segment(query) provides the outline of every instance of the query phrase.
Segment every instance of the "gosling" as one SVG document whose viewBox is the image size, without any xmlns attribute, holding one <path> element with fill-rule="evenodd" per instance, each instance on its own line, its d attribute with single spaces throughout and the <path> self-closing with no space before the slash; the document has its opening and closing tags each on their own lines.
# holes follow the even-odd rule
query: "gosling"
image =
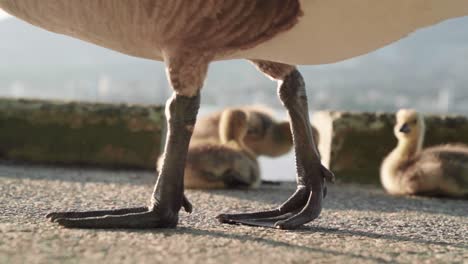
<svg viewBox="0 0 468 264">
<path fill-rule="evenodd" d="M 244 111 L 240 110 L 231 109 L 222 112 L 217 122 L 218 130 L 214 135 L 205 134 L 208 131 L 201 131 L 201 127 L 195 128 L 194 133 L 196 135 L 191 142 L 188 152 L 184 175 L 184 186 L 187 188 L 208 189 L 221 188 L 255 188 L 259 186 L 261 181 L 259 167 L 256 156 L 252 150 L 244 144 L 244 139 L 248 131 L 248 116 Z M 205 136 L 200 135 L 204 132 Z"/>
<path fill-rule="evenodd" d="M 210 140 L 216 142 L 220 142 L 220 135 L 225 134 L 230 128 L 224 125 L 231 123 L 225 120 L 235 116 L 230 112 L 240 111 L 244 112 L 247 118 L 247 131 L 243 141 L 248 148 L 257 156 L 262 156 L 277 157 L 288 153 L 291 149 L 293 144 L 289 121 L 278 121 L 273 118 L 273 111 L 267 107 L 254 105 L 256 106 L 243 106 L 228 108 L 208 115 L 198 120 L 193 133 L 191 142 Z M 318 131 L 315 127 L 311 126 L 313 136 L 315 143 L 318 143 L 319 137 Z"/>
<path fill-rule="evenodd" d="M 188 153 L 185 170 L 184 183 L 185 188 L 198 189 L 244 188 L 257 188 L 262 183 L 269 183 L 261 180 L 259 165 L 257 159 L 260 156 L 278 157 L 289 152 L 292 147 L 292 138 L 288 121 L 276 121 L 273 117 L 272 111 L 266 107 L 256 106 L 240 106 L 213 113 L 200 119 L 195 127 Z M 318 131 L 312 126 L 314 139 L 318 140 Z"/>
<path fill-rule="evenodd" d="M 434 146 L 426 149 L 422 149 L 425 132 L 425 123 L 422 115 L 411 109 L 402 109 L 396 113 L 396 124 L 394 128 L 394 133 L 398 140 L 397 146 L 383 161 L 380 172 L 381 182 L 385 190 L 389 193 L 395 195 L 416 195 L 442 197 L 463 198 L 468 198 L 468 146 L 460 144 L 451 144 Z"/>
</svg>

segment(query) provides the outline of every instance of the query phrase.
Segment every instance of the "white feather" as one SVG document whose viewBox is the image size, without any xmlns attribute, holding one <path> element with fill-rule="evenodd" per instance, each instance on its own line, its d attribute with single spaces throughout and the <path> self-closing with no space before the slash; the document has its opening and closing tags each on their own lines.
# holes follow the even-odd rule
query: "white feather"
<svg viewBox="0 0 468 264">
<path fill-rule="evenodd" d="M 440 22 L 449 19 L 468 15 L 468 0 L 301 0 L 302 7 L 304 14 L 297 25 L 288 31 L 278 35 L 274 38 L 249 50 L 239 52 L 235 57 L 270 60 L 292 64 L 323 64 L 336 62 L 368 53 L 403 38 L 414 31 Z"/>
</svg>

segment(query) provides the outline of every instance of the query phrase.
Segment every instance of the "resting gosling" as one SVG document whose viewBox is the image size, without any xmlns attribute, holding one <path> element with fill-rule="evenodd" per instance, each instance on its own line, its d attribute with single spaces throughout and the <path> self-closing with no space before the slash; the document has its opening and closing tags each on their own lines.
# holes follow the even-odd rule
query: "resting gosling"
<svg viewBox="0 0 468 264">
<path fill-rule="evenodd" d="M 222 111 L 216 112 L 201 118 L 195 127 L 189 149 L 185 170 L 185 176 L 184 187 L 189 188 L 205 189 L 222 188 L 257 188 L 261 182 L 260 172 L 257 157 L 263 155 L 275 157 L 288 153 L 292 147 L 292 138 L 288 121 L 276 121 L 273 117 L 272 111 L 266 107 L 252 106 L 242 106 L 233 108 L 228 108 Z M 314 139 L 318 140 L 318 131 L 313 127 Z"/>
<path fill-rule="evenodd" d="M 394 132 L 398 140 L 398 145 L 383 161 L 380 174 L 382 184 L 385 190 L 391 194 L 398 195 L 414 195 L 437 196 L 460 198 L 464 198 L 468 197 L 468 146 L 459 144 L 451 144 L 434 146 L 426 149 L 422 149 L 425 131 L 425 125 L 423 117 L 414 110 L 408 109 L 402 109 L 396 113 L 396 124 L 394 128 Z"/>
<path fill-rule="evenodd" d="M 249 128 L 247 113 L 238 109 L 230 109 L 222 112 L 219 116 L 217 134 L 210 136 L 200 136 L 192 138 L 188 153 L 185 167 L 184 184 L 186 188 L 212 189 L 215 188 L 255 188 L 259 186 L 261 181 L 259 167 L 256 154 L 247 146 L 245 145 L 244 140 Z M 197 134 L 197 127 L 193 134 Z"/>
<path fill-rule="evenodd" d="M 221 124 L 231 124 L 225 121 L 221 122 L 221 119 L 238 116 L 229 113 L 239 111 L 244 112 L 247 118 L 247 131 L 243 140 L 246 146 L 257 156 L 264 156 L 275 157 L 283 155 L 287 153 L 291 150 L 293 142 L 290 127 L 289 121 L 278 121 L 273 118 L 272 110 L 263 106 L 240 106 L 225 109 L 208 115 L 198 120 L 194 130 L 191 142 L 203 141 L 209 139 L 220 143 L 220 135 L 227 133 L 230 128 Z M 318 143 L 319 138 L 319 134 L 316 128 L 312 126 L 311 128 L 315 143 Z"/>
</svg>

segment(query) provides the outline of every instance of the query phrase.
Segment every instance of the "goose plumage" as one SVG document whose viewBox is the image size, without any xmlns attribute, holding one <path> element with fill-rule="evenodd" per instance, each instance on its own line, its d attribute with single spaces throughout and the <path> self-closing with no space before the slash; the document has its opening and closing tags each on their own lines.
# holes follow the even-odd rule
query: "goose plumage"
<svg viewBox="0 0 468 264">
<path fill-rule="evenodd" d="M 291 16 L 277 32 L 266 26 L 251 27 L 259 23 L 256 19 L 248 20 L 253 15 L 272 23 L 276 21 L 272 18 L 285 12 L 286 6 L 278 5 L 278 9 L 268 12 L 268 6 L 276 6 L 277 0 L 254 9 L 250 3 L 267 1 L 189 1 L 183 0 L 161 1 L 125 1 L 87 0 L 80 1 L 56 0 L 0 0 L 0 8 L 32 24 L 57 33 L 68 35 L 134 56 L 163 61 L 164 50 L 177 41 L 177 34 L 186 33 L 187 25 L 198 22 L 198 18 L 215 21 L 226 17 L 227 23 L 206 23 L 206 32 L 193 32 L 206 38 L 205 42 L 220 40 L 212 36 L 223 30 L 216 27 L 224 27 L 230 30 L 230 36 L 237 34 L 242 38 L 248 30 L 271 35 L 263 38 L 256 38 L 250 43 L 235 44 L 230 42 L 228 47 L 223 47 L 215 57 L 216 60 L 245 58 L 272 61 L 290 64 L 323 64 L 336 62 L 368 53 L 398 40 L 419 29 L 433 25 L 445 20 L 468 15 L 468 2 L 464 0 L 346 0 L 321 0 L 317 1 L 301 0 L 293 7 L 301 10 L 292 12 Z M 207 48 L 216 43 L 205 43 Z M 239 25 L 239 33 L 234 25 Z M 298 2 L 289 0 L 283 2 Z"/>
</svg>

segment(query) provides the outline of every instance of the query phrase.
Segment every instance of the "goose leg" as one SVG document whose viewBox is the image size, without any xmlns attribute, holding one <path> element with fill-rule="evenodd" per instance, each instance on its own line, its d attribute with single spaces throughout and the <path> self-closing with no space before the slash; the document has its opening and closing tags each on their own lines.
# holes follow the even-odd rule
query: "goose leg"
<svg viewBox="0 0 468 264">
<path fill-rule="evenodd" d="M 222 214 L 217 217 L 219 221 L 223 223 L 270 227 L 284 229 L 293 229 L 311 221 L 318 217 L 322 208 L 322 201 L 326 194 L 326 180 L 333 181 L 334 175 L 321 164 L 318 152 L 315 145 L 309 119 L 305 85 L 301 75 L 294 66 L 264 61 L 253 61 L 258 69 L 278 81 L 278 94 L 290 117 L 296 159 L 297 177 L 297 188 L 295 192 L 287 201 L 277 208 L 272 210 L 251 213 L 235 214 Z"/>
<path fill-rule="evenodd" d="M 178 213 L 182 206 L 186 211 L 191 212 L 192 206 L 184 194 L 184 168 L 189 142 L 193 131 L 200 102 L 199 90 L 202 85 L 207 69 L 207 63 L 201 63 L 197 58 L 183 57 L 183 59 L 173 58 L 166 59 L 168 78 L 175 92 L 166 105 L 166 114 L 168 125 L 167 137 L 164 153 L 164 159 L 151 199 L 149 206 L 145 207 L 128 208 L 111 210 L 104 210 L 81 212 L 55 212 L 47 215 L 52 221 L 66 227 L 81 228 L 168 228 L 175 227 L 178 222 Z"/>
</svg>

